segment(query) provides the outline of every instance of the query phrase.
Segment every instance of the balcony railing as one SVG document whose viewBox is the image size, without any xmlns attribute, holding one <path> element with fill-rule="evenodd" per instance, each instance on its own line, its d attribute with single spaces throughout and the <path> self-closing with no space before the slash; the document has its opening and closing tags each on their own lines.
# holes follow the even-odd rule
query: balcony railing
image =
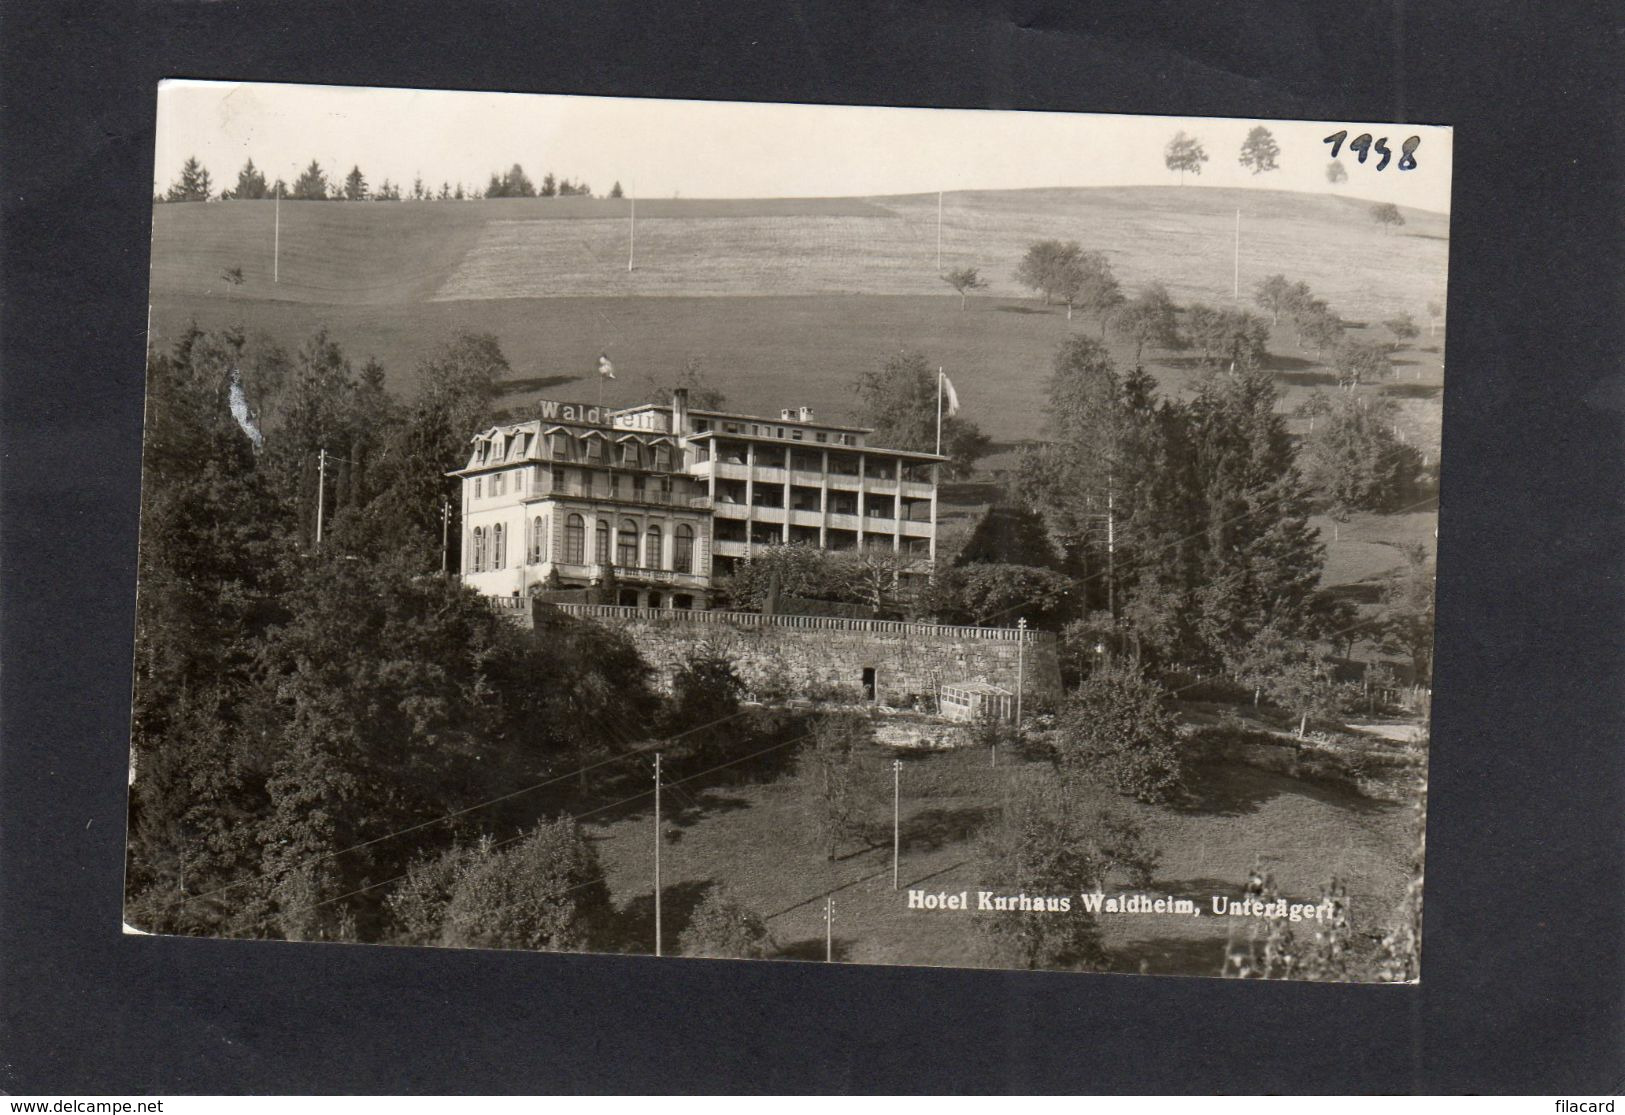
<svg viewBox="0 0 1625 1115">
<path fill-rule="evenodd" d="M 532 501 L 551 498 L 588 500 L 629 505 L 653 506 L 696 509 L 706 509 L 710 507 L 709 497 L 654 491 L 635 492 L 626 490 L 613 492 L 591 489 L 573 484 L 538 491 L 527 498 Z"/>
<path fill-rule="evenodd" d="M 733 627 L 786 627 L 803 629 L 910 636 L 930 636 L 1034 645 L 1052 643 L 1057 639 L 1053 633 L 1005 627 L 969 627 L 859 618 L 709 611 L 584 604 L 555 604 L 550 606 L 565 614 L 583 618 L 630 621 L 700 624 Z"/>
</svg>

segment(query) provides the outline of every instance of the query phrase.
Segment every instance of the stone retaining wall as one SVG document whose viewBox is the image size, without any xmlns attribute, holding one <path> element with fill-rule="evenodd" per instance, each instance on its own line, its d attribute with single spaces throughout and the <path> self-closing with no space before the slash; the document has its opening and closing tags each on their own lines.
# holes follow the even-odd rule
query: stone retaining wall
<svg viewBox="0 0 1625 1115">
<path fill-rule="evenodd" d="M 1056 639 L 1049 633 L 1002 628 L 961 627 L 854 618 L 558 604 L 513 600 L 528 622 L 541 626 L 567 616 L 603 623 L 625 631 L 668 688 L 672 671 L 695 647 L 713 647 L 733 661 L 748 689 L 765 697 L 862 698 L 871 684 L 878 703 L 902 706 L 923 695 L 934 699 L 939 686 L 981 678 L 1014 691 L 1020 672 L 1028 695 L 1057 695 L 1061 687 Z"/>
</svg>

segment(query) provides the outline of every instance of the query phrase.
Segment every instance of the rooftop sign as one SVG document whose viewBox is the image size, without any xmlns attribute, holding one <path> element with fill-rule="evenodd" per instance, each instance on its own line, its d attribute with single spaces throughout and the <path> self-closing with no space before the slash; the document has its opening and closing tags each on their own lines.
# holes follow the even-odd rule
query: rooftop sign
<svg viewBox="0 0 1625 1115">
<path fill-rule="evenodd" d="M 607 427 L 611 425 L 611 409 L 605 406 L 547 400 L 540 400 L 537 405 L 541 418 L 548 421 L 558 421 Z"/>
</svg>

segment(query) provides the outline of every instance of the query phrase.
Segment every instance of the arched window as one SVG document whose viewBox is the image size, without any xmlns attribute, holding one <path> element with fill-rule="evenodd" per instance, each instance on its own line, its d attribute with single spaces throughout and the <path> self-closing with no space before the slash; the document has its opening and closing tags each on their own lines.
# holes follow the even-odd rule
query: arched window
<svg viewBox="0 0 1625 1115">
<path fill-rule="evenodd" d="M 476 527 L 473 532 L 473 542 L 472 571 L 478 573 L 484 570 L 486 558 L 486 536 L 483 528 Z"/>
<path fill-rule="evenodd" d="M 599 564 L 610 564 L 610 528 L 607 521 L 601 519 L 596 522 L 595 535 L 595 561 Z"/>
<path fill-rule="evenodd" d="M 549 560 L 548 547 L 548 519 L 543 516 L 538 516 L 533 519 L 531 526 L 530 551 L 529 560 L 530 564 L 538 564 Z"/>
<path fill-rule="evenodd" d="M 644 563 L 645 567 L 652 569 L 658 569 L 662 567 L 662 530 L 658 524 L 650 523 L 645 532 Z"/>
<path fill-rule="evenodd" d="M 616 541 L 616 565 L 623 567 L 635 567 L 637 563 L 637 549 L 638 531 L 637 524 L 629 519 L 623 519 L 620 523 Z"/>
<path fill-rule="evenodd" d="M 678 573 L 693 573 L 695 531 L 689 523 L 679 523 L 674 530 L 673 567 Z"/>
<path fill-rule="evenodd" d="M 492 569 L 502 569 L 505 565 L 505 530 L 503 524 L 498 523 L 492 527 Z"/>
<path fill-rule="evenodd" d="M 565 562 L 575 564 L 584 564 L 585 528 L 583 517 L 578 514 L 570 514 L 567 519 L 565 530 Z"/>
</svg>

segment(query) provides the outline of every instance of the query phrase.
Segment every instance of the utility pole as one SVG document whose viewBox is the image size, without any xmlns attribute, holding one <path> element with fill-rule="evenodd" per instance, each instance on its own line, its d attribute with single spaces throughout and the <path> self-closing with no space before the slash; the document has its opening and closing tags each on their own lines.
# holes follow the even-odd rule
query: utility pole
<svg viewBox="0 0 1625 1115">
<path fill-rule="evenodd" d="M 442 515 L 442 573 L 446 574 L 449 570 L 449 535 L 450 505 L 449 500 L 443 500 Z"/>
<path fill-rule="evenodd" d="M 628 270 L 629 274 L 634 270 L 635 258 L 635 182 L 633 182 L 632 189 L 629 194 L 630 207 L 629 226 L 629 247 Z"/>
<path fill-rule="evenodd" d="M 281 182 L 280 177 L 276 184 L 276 190 L 274 208 L 274 246 L 273 269 L 273 283 L 279 283 L 279 254 L 280 232 L 280 212 Z"/>
<path fill-rule="evenodd" d="M 1021 730 L 1022 714 L 1022 698 L 1024 687 L 1024 651 L 1026 639 L 1027 621 L 1022 617 L 1018 622 L 1018 681 L 1016 695 L 1016 711 L 1015 728 L 1018 738 Z"/>
<path fill-rule="evenodd" d="M 315 539 L 316 547 L 320 548 L 323 535 L 323 524 L 324 510 L 326 450 L 324 446 L 319 452 L 319 468 L 318 501 Z"/>
<path fill-rule="evenodd" d="M 894 856 L 893 885 L 894 891 L 899 888 L 900 838 L 900 782 L 901 760 L 895 758 L 893 762 L 894 780 Z"/>
<path fill-rule="evenodd" d="M 1108 476 L 1107 524 L 1108 558 L 1107 578 L 1108 596 L 1108 611 L 1115 622 L 1115 575 L 1114 571 L 1115 549 L 1115 533 L 1114 490 L 1111 477 Z"/>
<path fill-rule="evenodd" d="M 826 962 L 831 962 L 833 958 L 832 945 L 833 901 L 832 897 L 827 897 L 825 917 L 826 925 Z"/>
<path fill-rule="evenodd" d="M 654 803 L 654 901 L 655 953 L 656 957 L 662 956 L 661 877 L 661 832 L 660 793 L 661 753 L 656 751 L 654 761 L 654 780 L 655 784 Z"/>
<path fill-rule="evenodd" d="M 942 274 L 942 238 L 943 216 L 943 192 L 939 189 L 938 198 L 937 245 L 937 273 Z"/>
<path fill-rule="evenodd" d="M 1240 211 L 1238 207 L 1235 212 L 1234 268 L 1233 275 L 1233 301 L 1239 302 L 1239 243 Z"/>
</svg>

